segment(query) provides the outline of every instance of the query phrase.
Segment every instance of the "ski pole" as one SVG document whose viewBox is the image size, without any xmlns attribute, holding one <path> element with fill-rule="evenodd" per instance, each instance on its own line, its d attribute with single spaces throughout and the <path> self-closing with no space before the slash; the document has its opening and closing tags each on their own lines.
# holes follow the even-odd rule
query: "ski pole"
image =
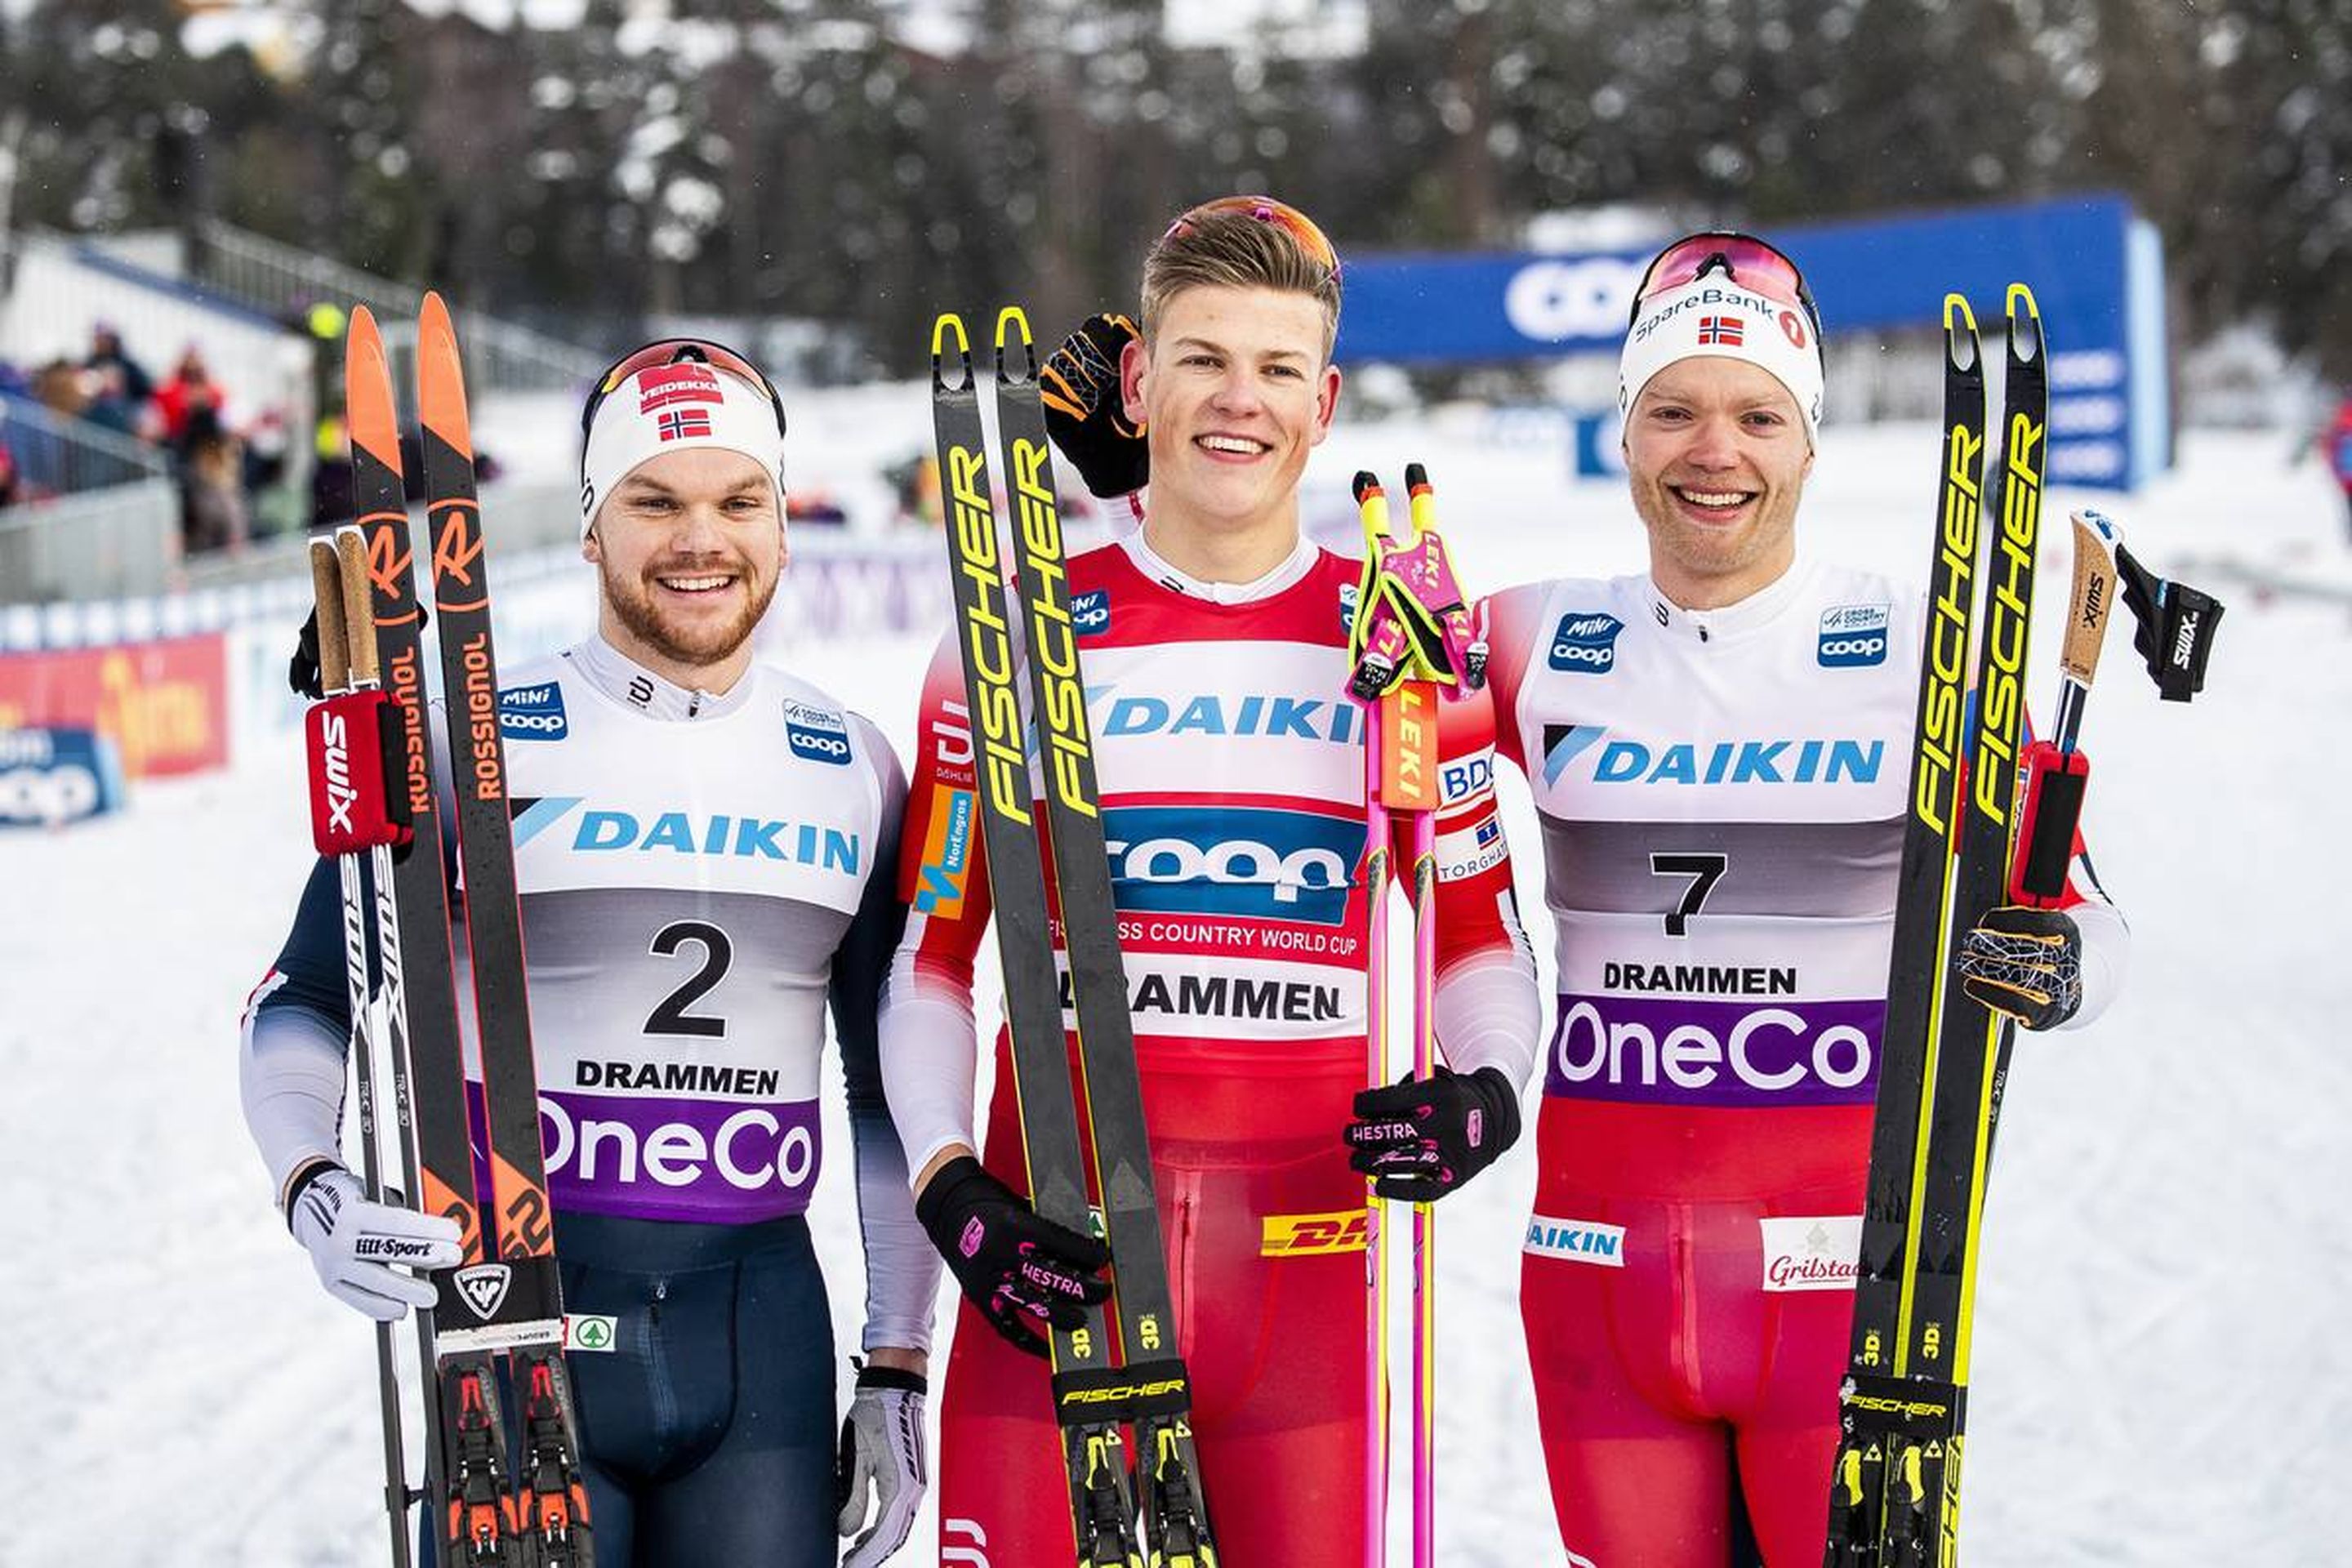
<svg viewBox="0 0 2352 1568">
<path fill-rule="evenodd" d="M 1434 1527 L 1435 1218 L 1432 1204 L 1423 1200 L 1413 1207 L 1413 1568 L 1433 1568 Z M 1412 848 L 1411 893 L 1413 924 L 1413 1072 L 1417 1080 L 1429 1080 L 1435 1068 L 1433 1008 L 1435 940 L 1433 901 L 1435 878 L 1434 795 L 1411 811 Z M 1425 679 L 1401 684 L 1394 700 L 1416 704 L 1423 734 L 1423 780 L 1435 776 L 1436 688 Z M 1425 469 L 1418 463 L 1406 467 L 1410 520 L 1416 541 L 1434 529 L 1433 501 Z"/>
<path fill-rule="evenodd" d="M 1375 699 L 1365 702 L 1367 961 L 1367 1082 L 1375 1089 L 1387 1083 L 1389 1016 L 1386 905 L 1390 866 L 1390 827 L 1383 787 L 1386 700 Z M 1386 1563 L 1387 1409 L 1387 1297 L 1381 1227 L 1382 1207 L 1373 1178 L 1366 1178 L 1365 1262 L 1368 1318 L 1364 1370 L 1366 1409 L 1364 1521 L 1364 1559 L 1367 1568 L 1380 1568 Z M 1380 593 L 1380 563 L 1388 537 L 1386 500 L 1376 479 L 1368 472 L 1359 472 L 1353 484 L 1366 533 L 1367 556 L 1355 611 L 1358 630 L 1367 624 Z"/>
<path fill-rule="evenodd" d="M 364 549 L 358 529 L 348 527 L 310 544 L 323 690 L 328 694 L 310 724 L 320 846 L 336 858 L 343 912 L 344 958 L 351 1030 L 348 1042 L 355 1073 L 362 1182 L 369 1202 L 386 1201 L 380 1166 L 373 1057 L 382 1019 L 369 982 L 367 894 L 362 882 L 358 813 L 369 792 L 355 785 L 355 773 L 382 756 L 362 713 L 369 700 L 378 701 L 372 620 L 366 613 Z M 412 1560 L 408 1524 L 409 1493 L 402 1427 L 402 1393 L 390 1321 L 374 1324 L 380 1415 L 385 1469 L 383 1493 L 394 1568 L 407 1568 Z"/>
</svg>

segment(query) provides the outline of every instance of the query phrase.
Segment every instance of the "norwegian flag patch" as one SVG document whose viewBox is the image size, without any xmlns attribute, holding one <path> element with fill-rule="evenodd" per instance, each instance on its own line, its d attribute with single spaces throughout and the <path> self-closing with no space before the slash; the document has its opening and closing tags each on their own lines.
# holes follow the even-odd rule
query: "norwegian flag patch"
<svg viewBox="0 0 2352 1568">
<path fill-rule="evenodd" d="M 1699 344 L 1736 347 L 1744 345 L 1744 323 L 1740 317 L 1733 315 L 1710 315 L 1701 317 L 1698 328 L 1697 341 Z"/>
<path fill-rule="evenodd" d="M 659 438 L 666 442 L 687 438 L 708 438 L 712 433 L 711 419 L 707 412 L 690 409 L 677 409 L 663 413 L 657 418 L 656 423 Z"/>
</svg>

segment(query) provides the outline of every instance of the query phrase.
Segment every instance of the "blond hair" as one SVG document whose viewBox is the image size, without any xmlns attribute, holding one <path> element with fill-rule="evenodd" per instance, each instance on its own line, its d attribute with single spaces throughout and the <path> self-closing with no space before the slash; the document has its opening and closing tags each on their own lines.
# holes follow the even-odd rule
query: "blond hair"
<svg viewBox="0 0 2352 1568">
<path fill-rule="evenodd" d="M 1147 344 L 1155 338 L 1160 319 L 1173 296 L 1193 287 L 1261 288 L 1308 295 L 1320 305 L 1324 318 L 1323 353 L 1328 362 L 1336 336 L 1340 303 L 1339 270 L 1312 254 L 1284 225 L 1236 210 L 1208 213 L 1181 219 L 1149 253 L 1144 262 L 1141 303 L 1141 333 Z"/>
</svg>

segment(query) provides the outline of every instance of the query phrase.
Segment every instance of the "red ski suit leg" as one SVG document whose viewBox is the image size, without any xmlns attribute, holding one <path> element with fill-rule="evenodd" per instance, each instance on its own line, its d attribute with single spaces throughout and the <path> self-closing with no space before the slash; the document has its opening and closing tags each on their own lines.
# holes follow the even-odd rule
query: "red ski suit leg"
<svg viewBox="0 0 2352 1568">
<path fill-rule="evenodd" d="M 1840 1381 L 1848 1351 L 1852 1308 L 1850 1252 L 1840 1253 L 1835 1234 L 1860 1208 L 1860 1177 L 1831 1179 L 1763 1197 L 1731 1195 L 1740 1184 L 1680 1177 L 1702 1196 L 1654 1197 L 1599 1191 L 1563 1173 L 1564 1142 L 1574 1138 L 1588 1171 L 1601 1121 L 1654 1121 L 1655 1112 L 1590 1108 L 1547 1100 L 1538 1129 L 1543 1173 L 1523 1255 L 1522 1307 L 1549 1482 L 1569 1563 L 1606 1568 L 1724 1568 L 1730 1550 L 1730 1509 L 1743 1501 L 1769 1568 L 1812 1568 L 1822 1557 Z M 1843 1275 L 1806 1267 L 1814 1254 L 1841 1258 Z M 1843 1112 L 1820 1130 L 1841 1137 Z M 1733 1495 L 1733 1451 L 1740 1496 Z"/>
<path fill-rule="evenodd" d="M 1223 1561 L 1297 1568 L 1353 1568 L 1361 1562 L 1361 1356 L 1365 1318 L 1360 1229 L 1348 1223 L 1362 1208 L 1362 1183 L 1349 1172 L 1336 1131 L 1345 1121 L 1353 1083 L 1324 1077 L 1262 1079 L 1147 1070 L 1143 1087 L 1152 1134 L 1157 1197 L 1170 1260 L 1180 1341 L 1196 1387 L 1192 1423 L 1213 1525 Z M 967 1304 L 959 1315 L 943 1391 L 939 1486 L 942 1568 L 1057 1568 L 1074 1558 L 1074 1532 L 1045 1362 L 1010 1347 Z M 1006 1094 L 992 1108 L 988 1164 L 1019 1185 L 1018 1136 Z M 1269 1256 L 1267 1219 L 1285 1241 Z"/>
</svg>

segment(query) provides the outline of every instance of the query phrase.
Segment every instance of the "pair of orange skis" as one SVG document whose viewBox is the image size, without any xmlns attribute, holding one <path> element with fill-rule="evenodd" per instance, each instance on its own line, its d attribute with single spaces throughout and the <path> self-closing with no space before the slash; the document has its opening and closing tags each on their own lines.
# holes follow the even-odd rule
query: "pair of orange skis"
<svg viewBox="0 0 2352 1568">
<path fill-rule="evenodd" d="M 364 1181 L 373 1199 L 401 1203 L 379 1175 L 375 1055 L 390 1067 L 402 1173 L 418 1208 L 457 1224 L 461 1262 L 431 1275 L 439 1299 L 417 1321 L 425 1399 L 425 1500 L 450 1568 L 590 1568 L 593 1556 L 563 1349 L 564 1325 L 540 1130 L 484 553 L 462 368 L 448 313 L 438 295 L 426 296 L 417 328 L 417 397 L 436 634 L 454 750 L 468 763 L 450 782 L 482 1068 L 479 1118 L 491 1209 L 478 1209 L 455 973 L 451 898 L 435 792 L 419 598 L 392 378 L 377 325 L 365 309 L 353 312 L 344 373 L 357 521 L 311 544 L 327 698 L 311 715 L 314 813 L 320 849 L 341 861 Z M 387 1324 L 377 1344 L 394 1563 L 409 1563 L 409 1489 L 401 1443 L 401 1394 Z"/>
</svg>

